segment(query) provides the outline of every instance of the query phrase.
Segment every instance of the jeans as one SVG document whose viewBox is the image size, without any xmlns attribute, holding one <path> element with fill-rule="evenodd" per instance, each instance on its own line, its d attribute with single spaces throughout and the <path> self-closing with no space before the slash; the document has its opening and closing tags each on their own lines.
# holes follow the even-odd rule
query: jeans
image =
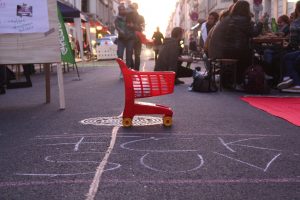
<svg viewBox="0 0 300 200">
<path fill-rule="evenodd" d="M 120 39 L 118 39 L 117 44 L 117 54 L 118 58 L 123 59 L 125 48 L 126 50 L 126 41 L 124 41 Z"/>
<path fill-rule="evenodd" d="M 284 55 L 283 60 L 283 67 L 285 68 L 286 72 L 285 76 L 288 76 L 293 79 L 295 85 L 300 86 L 300 75 L 298 71 L 299 70 L 299 66 L 297 65 L 297 61 L 299 65 L 300 57 L 300 51 L 293 51 L 295 52 L 291 52 Z"/>
<path fill-rule="evenodd" d="M 126 62 L 127 66 L 131 68 L 132 69 L 134 69 L 133 54 L 134 51 L 135 39 L 130 39 L 132 40 L 127 41 L 126 52 Z"/>
<path fill-rule="evenodd" d="M 136 40 L 136 42 L 134 46 L 134 54 L 135 58 L 134 63 L 134 70 L 139 71 L 140 65 L 140 58 L 141 54 L 142 44 L 139 40 Z"/>
<path fill-rule="evenodd" d="M 124 55 L 124 50 L 126 53 L 126 65 L 131 68 L 133 68 L 133 58 L 132 60 L 134 44 L 135 40 L 120 40 L 119 38 L 118 42 L 118 46 L 117 53 L 118 58 L 123 59 Z"/>
</svg>

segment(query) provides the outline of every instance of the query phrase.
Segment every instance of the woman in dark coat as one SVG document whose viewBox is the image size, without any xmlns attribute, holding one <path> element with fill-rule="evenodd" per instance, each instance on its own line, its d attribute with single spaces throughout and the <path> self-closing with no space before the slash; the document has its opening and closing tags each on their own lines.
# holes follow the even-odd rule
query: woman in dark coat
<svg viewBox="0 0 300 200">
<path fill-rule="evenodd" d="M 244 74 L 246 69 L 251 63 L 251 58 L 250 39 L 260 34 L 262 30 L 263 25 L 260 21 L 255 25 L 251 20 L 252 15 L 250 11 L 250 4 L 246 1 L 238 1 L 233 7 L 230 12 L 230 14 L 217 24 L 213 32 L 209 47 L 208 49 L 209 53 L 209 57 L 213 59 L 223 58 L 232 59 L 238 59 L 237 72 L 237 84 L 243 84 Z"/>
</svg>

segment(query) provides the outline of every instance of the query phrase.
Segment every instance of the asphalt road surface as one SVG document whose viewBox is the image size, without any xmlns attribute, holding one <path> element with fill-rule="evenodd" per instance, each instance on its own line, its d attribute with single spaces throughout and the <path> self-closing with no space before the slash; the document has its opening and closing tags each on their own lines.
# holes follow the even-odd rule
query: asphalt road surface
<svg viewBox="0 0 300 200">
<path fill-rule="evenodd" d="M 141 99 L 146 102 L 159 103 L 171 107 L 174 112 L 172 128 L 166 128 L 162 126 L 161 116 L 145 116 L 137 117 L 132 128 L 120 128 L 120 116 L 124 107 L 124 83 L 119 78 L 120 70 L 114 61 L 107 61 L 87 64 L 80 68 L 81 80 L 77 80 L 75 70 L 64 75 L 66 99 L 66 109 L 62 111 L 58 110 L 58 94 L 56 72 L 52 72 L 52 98 L 50 104 L 44 104 L 44 74 L 33 75 L 33 88 L 28 88 L 7 90 L 7 94 L 0 96 L 0 199 L 24 199 L 33 200 L 37 199 L 104 200 L 160 200 L 164 199 L 177 200 L 243 200 L 247 199 L 264 200 L 300 200 L 300 129 L 284 120 L 268 114 L 251 106 L 239 99 L 245 94 L 227 91 L 212 93 L 196 93 L 186 91 L 191 79 L 184 79 L 187 84 L 176 86 L 173 94 L 157 97 Z M 148 61 L 141 64 L 147 71 L 153 67 L 153 61 Z"/>
</svg>

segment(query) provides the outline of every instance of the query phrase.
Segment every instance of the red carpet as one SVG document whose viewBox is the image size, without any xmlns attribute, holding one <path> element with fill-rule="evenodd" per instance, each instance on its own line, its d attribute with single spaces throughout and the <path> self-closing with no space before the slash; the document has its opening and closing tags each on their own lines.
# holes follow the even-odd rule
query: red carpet
<svg viewBox="0 0 300 200">
<path fill-rule="evenodd" d="M 255 107 L 263 110 L 273 115 L 284 119 L 297 126 L 300 126 L 300 98 L 298 97 L 292 98 L 294 97 L 241 97 L 241 99 L 247 102 L 251 105 Z"/>
</svg>

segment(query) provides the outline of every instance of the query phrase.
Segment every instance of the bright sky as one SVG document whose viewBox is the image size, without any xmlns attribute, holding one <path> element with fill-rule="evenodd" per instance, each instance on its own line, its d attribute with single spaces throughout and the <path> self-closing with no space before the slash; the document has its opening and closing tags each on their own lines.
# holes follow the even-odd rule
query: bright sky
<svg viewBox="0 0 300 200">
<path fill-rule="evenodd" d="M 144 16 L 146 25 L 145 34 L 146 34 L 148 39 L 151 39 L 152 36 L 155 31 L 157 26 L 160 27 L 160 31 L 164 34 L 167 27 L 170 16 L 175 10 L 175 5 L 178 0 L 132 0 L 132 2 L 134 2 L 138 3 L 139 7 L 138 12 L 139 10 L 139 14 Z"/>
</svg>

